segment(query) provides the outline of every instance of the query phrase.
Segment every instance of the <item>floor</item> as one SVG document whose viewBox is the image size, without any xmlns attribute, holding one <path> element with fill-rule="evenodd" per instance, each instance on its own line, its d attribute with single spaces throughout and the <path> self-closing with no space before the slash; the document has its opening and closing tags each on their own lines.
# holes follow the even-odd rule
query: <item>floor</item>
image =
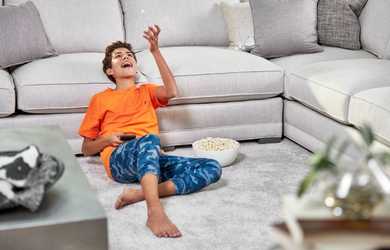
<svg viewBox="0 0 390 250">
<path fill-rule="evenodd" d="M 270 226 L 273 222 L 280 221 L 280 212 L 281 198 L 284 194 L 295 193 L 299 182 L 308 171 L 307 161 L 310 156 L 309 152 L 288 139 L 284 139 L 281 143 L 260 144 L 253 142 L 242 142 L 239 156 L 233 165 L 224 168 L 222 177 L 220 181 L 199 192 L 188 195 L 165 198 L 162 202 L 168 215 L 183 233 L 183 237 L 176 239 L 160 239 L 155 237 L 145 225 L 146 219 L 146 207 L 144 202 L 137 203 L 120 210 L 115 210 L 113 206 L 116 198 L 123 188 L 123 184 L 115 183 L 106 177 L 102 164 L 98 158 L 79 157 L 78 160 L 90 183 L 97 192 L 100 201 L 108 214 L 110 250 L 133 249 L 157 249 L 161 250 L 186 249 L 258 249 L 262 250 L 279 249 L 269 234 Z M 169 154 L 192 156 L 192 147 L 180 147 Z M 140 187 L 137 183 L 129 186 Z"/>
</svg>

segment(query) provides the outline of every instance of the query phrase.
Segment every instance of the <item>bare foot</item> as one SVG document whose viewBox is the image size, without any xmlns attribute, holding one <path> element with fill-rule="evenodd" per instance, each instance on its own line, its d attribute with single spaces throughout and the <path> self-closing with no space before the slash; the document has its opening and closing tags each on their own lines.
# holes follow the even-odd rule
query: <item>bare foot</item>
<svg viewBox="0 0 390 250">
<path fill-rule="evenodd" d="M 144 198 L 143 194 L 141 190 L 125 187 L 124 188 L 122 192 L 117 199 L 115 206 L 116 209 L 120 209 L 124 207 L 125 206 L 144 200 Z"/>
<path fill-rule="evenodd" d="M 170 220 L 167 216 L 162 208 L 163 207 L 158 207 L 154 208 L 150 208 L 148 211 L 148 217 L 146 225 L 147 225 L 154 234 L 158 237 L 178 237 L 182 236 L 181 233 L 176 226 Z"/>
</svg>

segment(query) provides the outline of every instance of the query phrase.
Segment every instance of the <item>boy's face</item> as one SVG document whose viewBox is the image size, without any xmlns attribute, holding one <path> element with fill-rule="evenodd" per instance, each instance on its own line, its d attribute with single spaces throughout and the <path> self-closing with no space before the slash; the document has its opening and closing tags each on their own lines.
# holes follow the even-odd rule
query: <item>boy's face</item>
<svg viewBox="0 0 390 250">
<path fill-rule="evenodd" d="M 111 75 L 116 79 L 125 78 L 135 78 L 136 75 L 138 70 L 136 62 L 133 55 L 128 49 L 124 48 L 116 48 L 112 53 L 111 68 L 107 69 L 106 74 Z"/>
</svg>

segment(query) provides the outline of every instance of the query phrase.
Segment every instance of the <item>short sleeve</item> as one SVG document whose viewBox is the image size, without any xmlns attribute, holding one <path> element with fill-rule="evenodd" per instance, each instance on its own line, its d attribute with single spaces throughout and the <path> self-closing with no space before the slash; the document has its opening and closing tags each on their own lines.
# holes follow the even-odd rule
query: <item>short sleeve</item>
<svg viewBox="0 0 390 250">
<path fill-rule="evenodd" d="M 100 127 L 102 120 L 103 114 L 102 114 L 100 105 L 98 99 L 97 95 L 93 96 L 90 102 L 79 130 L 79 135 L 87 138 L 94 139 L 98 136 L 100 131 Z"/>
<path fill-rule="evenodd" d="M 157 94 L 156 96 L 156 91 L 159 86 L 160 85 L 152 84 L 148 84 L 146 85 L 145 85 L 147 89 L 154 108 L 155 109 L 157 109 L 159 107 L 163 107 L 167 105 L 168 104 L 168 100 L 162 100 L 158 99 Z"/>
</svg>

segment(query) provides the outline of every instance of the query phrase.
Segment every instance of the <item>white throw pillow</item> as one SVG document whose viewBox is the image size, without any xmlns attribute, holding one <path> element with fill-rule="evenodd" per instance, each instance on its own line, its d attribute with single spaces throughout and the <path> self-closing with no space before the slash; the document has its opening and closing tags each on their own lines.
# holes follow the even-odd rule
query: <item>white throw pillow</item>
<svg viewBox="0 0 390 250">
<path fill-rule="evenodd" d="M 254 29 L 255 45 L 251 53 L 266 58 L 273 58 L 297 54 L 320 52 L 324 50 L 317 44 L 317 6 L 318 0 L 250 0 Z"/>
<path fill-rule="evenodd" d="M 222 2 L 220 4 L 228 30 L 229 42 L 229 46 L 235 49 L 250 51 L 254 44 L 254 37 L 253 26 L 252 15 L 250 7 L 249 2 L 236 3 Z"/>
</svg>

